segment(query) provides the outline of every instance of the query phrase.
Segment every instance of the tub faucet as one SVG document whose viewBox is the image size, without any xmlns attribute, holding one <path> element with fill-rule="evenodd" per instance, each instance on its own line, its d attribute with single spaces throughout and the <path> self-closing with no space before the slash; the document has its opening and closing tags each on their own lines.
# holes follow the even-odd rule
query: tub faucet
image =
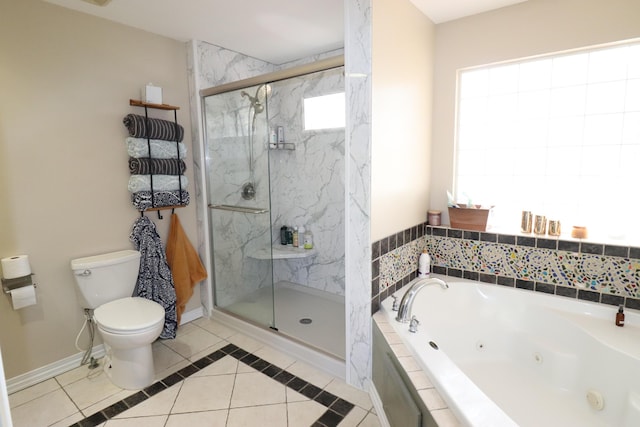
<svg viewBox="0 0 640 427">
<path fill-rule="evenodd" d="M 436 278 L 424 278 L 422 279 L 418 279 L 408 290 L 404 295 L 401 300 L 396 321 L 403 323 L 409 322 L 411 318 L 411 312 L 414 299 L 421 289 L 431 284 L 439 284 L 443 289 L 447 289 L 449 287 L 447 283 L 440 279 Z"/>
</svg>

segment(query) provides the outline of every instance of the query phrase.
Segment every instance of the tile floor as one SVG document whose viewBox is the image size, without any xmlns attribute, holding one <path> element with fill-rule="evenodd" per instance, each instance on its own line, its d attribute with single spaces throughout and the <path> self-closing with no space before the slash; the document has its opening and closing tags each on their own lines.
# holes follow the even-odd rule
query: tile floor
<svg viewBox="0 0 640 427">
<path fill-rule="evenodd" d="M 380 425 L 368 394 L 350 386 L 344 382 L 287 355 L 209 319 L 202 318 L 180 327 L 175 340 L 157 341 L 154 345 L 154 359 L 157 381 L 143 391 L 122 390 L 112 384 L 100 368 L 93 371 L 83 366 L 10 395 L 10 401 L 14 427 L 67 426 L 136 427 L 222 426 L 299 427 L 376 427 Z"/>
</svg>

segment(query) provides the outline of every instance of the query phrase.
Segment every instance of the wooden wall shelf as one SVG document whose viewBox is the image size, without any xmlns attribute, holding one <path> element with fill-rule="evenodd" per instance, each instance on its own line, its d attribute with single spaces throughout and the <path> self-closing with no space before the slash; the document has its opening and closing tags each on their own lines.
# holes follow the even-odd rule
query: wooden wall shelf
<svg viewBox="0 0 640 427">
<path fill-rule="evenodd" d="M 133 106 L 144 107 L 163 110 L 170 110 L 174 111 L 180 109 L 180 107 L 167 104 L 158 104 L 146 103 L 139 100 L 130 99 L 130 105 Z"/>
</svg>

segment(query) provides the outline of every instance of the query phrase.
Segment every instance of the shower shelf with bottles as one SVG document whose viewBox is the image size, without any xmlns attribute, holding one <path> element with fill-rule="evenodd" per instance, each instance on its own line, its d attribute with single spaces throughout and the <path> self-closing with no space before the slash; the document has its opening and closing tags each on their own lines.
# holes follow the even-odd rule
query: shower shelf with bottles
<svg viewBox="0 0 640 427">
<path fill-rule="evenodd" d="M 296 144 L 291 142 L 285 142 L 284 126 L 275 126 L 271 128 L 269 135 L 269 150 L 287 150 L 291 151 L 296 149 Z"/>
<path fill-rule="evenodd" d="M 153 177 L 155 174 L 149 173 L 150 189 L 150 195 L 151 207 L 139 208 L 141 215 L 146 211 L 158 211 L 158 218 L 163 219 L 159 211 L 185 207 L 189 204 L 188 194 L 186 191 L 186 185 L 183 187 L 182 177 L 179 173 L 178 177 L 177 204 L 173 204 L 157 206 L 156 204 Z M 148 156 L 146 158 L 150 160 L 155 158 L 152 154 L 151 140 L 148 121 L 149 119 L 149 109 L 172 111 L 174 112 L 174 121 L 176 133 L 179 126 L 177 119 L 177 111 L 180 107 L 167 104 L 157 104 L 144 102 L 140 100 L 130 99 L 129 104 L 132 106 L 144 108 L 146 124 L 145 128 L 147 131 L 144 138 L 147 142 Z M 180 150 L 180 141 L 176 134 L 176 141 L 165 140 L 168 142 L 175 142 L 176 148 L 176 158 L 179 163 L 182 158 Z M 187 194 L 186 199 L 183 195 L 183 192 Z"/>
<path fill-rule="evenodd" d="M 296 144 L 294 143 L 287 142 L 285 143 L 278 143 L 275 147 L 274 144 L 270 144 L 269 149 L 275 151 L 284 151 L 289 150 L 287 151 L 292 151 L 296 149 Z"/>
<path fill-rule="evenodd" d="M 265 248 L 255 251 L 249 255 L 251 258 L 265 260 L 271 259 L 275 260 L 290 259 L 298 259 L 309 258 L 316 255 L 316 249 L 307 249 L 281 245 L 274 245 L 271 249 Z"/>
</svg>

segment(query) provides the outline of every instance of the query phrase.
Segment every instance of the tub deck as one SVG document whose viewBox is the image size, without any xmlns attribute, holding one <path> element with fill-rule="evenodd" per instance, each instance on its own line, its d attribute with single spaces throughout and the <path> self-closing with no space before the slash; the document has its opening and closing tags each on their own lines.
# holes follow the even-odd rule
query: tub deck
<svg viewBox="0 0 640 427">
<path fill-rule="evenodd" d="M 418 333 L 408 333 L 408 325 L 395 322 L 390 298 L 382 302 L 380 313 L 374 316 L 377 322 L 387 322 L 399 341 L 405 344 L 430 379 L 461 425 L 497 427 L 508 426 L 547 426 L 580 427 L 603 426 L 628 427 L 640 425 L 640 315 L 626 309 L 625 327 L 616 327 L 614 321 L 617 307 L 561 298 L 467 280 L 438 277 L 448 282 L 449 289 L 444 290 L 438 286 L 429 286 L 423 289 L 414 302 L 413 312 L 421 322 Z M 428 342 L 435 342 L 440 349 L 434 350 Z M 400 296 L 410 287 L 406 286 L 395 295 Z M 604 402 L 602 409 L 597 407 L 598 398 Z"/>
</svg>

